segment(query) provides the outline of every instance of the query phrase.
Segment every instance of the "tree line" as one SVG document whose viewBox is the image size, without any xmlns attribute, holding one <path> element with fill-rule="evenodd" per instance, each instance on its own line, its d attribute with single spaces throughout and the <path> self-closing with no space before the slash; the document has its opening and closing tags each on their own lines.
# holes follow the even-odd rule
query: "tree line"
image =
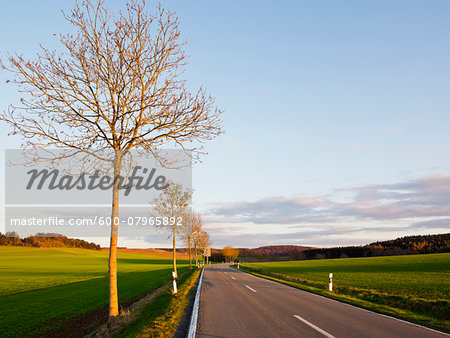
<svg viewBox="0 0 450 338">
<path fill-rule="evenodd" d="M 50 234 L 38 233 L 35 235 L 22 238 L 15 232 L 8 232 L 4 234 L 0 233 L 0 246 L 11 246 L 34 247 L 42 248 L 55 247 L 75 248 L 79 248 L 95 250 L 99 250 L 102 248 L 98 244 L 80 239 L 70 238 L 60 234 Z"/>
<path fill-rule="evenodd" d="M 250 260 L 279 259 L 287 259 L 309 249 L 312 249 L 312 247 L 301 246 L 297 245 L 274 245 L 270 246 L 266 246 L 255 248 L 239 248 L 239 257 L 244 260 Z"/>
<path fill-rule="evenodd" d="M 295 255 L 291 255 L 290 259 L 298 260 L 305 259 L 341 258 L 356 257 L 394 256 L 399 255 L 425 254 L 450 252 L 450 234 L 442 234 L 438 235 L 408 236 L 398 238 L 393 240 L 383 241 L 371 243 L 363 246 L 353 246 L 329 248 L 305 250 Z"/>
<path fill-rule="evenodd" d="M 302 259 L 342 258 L 353 257 L 364 257 L 385 256 L 419 254 L 444 253 L 450 252 L 450 233 L 445 234 L 427 235 L 404 236 L 393 240 L 375 242 L 362 246 L 352 246 L 305 250 L 290 258 L 295 260 Z"/>
<path fill-rule="evenodd" d="M 241 260 L 253 261 L 282 260 L 297 260 L 320 259 L 335 258 L 364 257 L 385 256 L 415 254 L 441 253 L 450 252 L 450 234 L 445 234 L 405 236 L 392 240 L 374 242 L 366 245 L 323 248 L 315 248 L 291 245 L 269 246 L 251 249 L 247 248 L 239 248 L 239 256 Z"/>
<path fill-rule="evenodd" d="M 303 246 L 291 245 L 279 245 L 265 246 L 257 248 L 239 248 L 235 249 L 228 245 L 222 249 L 212 249 L 211 261 L 222 262 L 247 261 L 297 260 L 322 259 L 338 258 L 361 257 L 387 256 L 417 254 L 443 253 L 450 252 L 450 233 L 445 234 L 405 236 L 392 240 L 374 242 L 366 245 L 324 248 L 315 248 Z"/>
</svg>

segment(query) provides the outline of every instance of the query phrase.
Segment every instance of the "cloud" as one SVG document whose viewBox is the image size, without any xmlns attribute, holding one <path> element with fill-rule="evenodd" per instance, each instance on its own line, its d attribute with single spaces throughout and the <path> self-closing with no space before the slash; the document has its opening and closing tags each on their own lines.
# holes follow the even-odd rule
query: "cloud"
<svg viewBox="0 0 450 338">
<path fill-rule="evenodd" d="M 356 196 L 354 202 L 345 205 L 341 205 L 341 214 L 374 219 L 392 219 L 422 217 L 432 217 L 446 216 L 450 215 L 450 173 L 440 175 L 416 179 L 394 184 L 374 185 L 361 187 L 354 190 Z"/>
<path fill-rule="evenodd" d="M 207 211 L 208 216 L 212 218 L 217 222 L 234 223 L 249 222 L 257 224 L 281 224 L 320 223 L 339 220 L 346 218 L 385 220 L 392 220 L 405 218 L 426 217 L 440 217 L 450 215 L 450 173 L 431 177 L 422 178 L 394 184 L 367 185 L 346 190 L 348 194 L 354 196 L 352 201 L 343 203 L 332 199 L 310 196 L 299 196 L 289 197 L 277 196 L 254 201 L 241 201 L 233 203 L 221 204 Z"/>
<path fill-rule="evenodd" d="M 435 219 L 414 223 L 409 226 L 409 228 L 416 229 L 437 229 L 437 228 L 449 230 L 450 228 L 450 218 L 441 218 L 439 219 Z"/>
<path fill-rule="evenodd" d="M 391 184 L 366 185 L 338 191 L 328 197 L 298 195 L 289 197 L 283 196 L 275 196 L 254 201 L 239 201 L 232 203 L 218 203 L 206 211 L 205 222 L 218 242 L 243 241 L 247 243 L 274 243 L 328 243 L 352 243 L 359 238 L 360 245 L 363 238 L 371 238 L 371 241 L 409 234 L 416 234 L 421 231 L 434 231 L 442 232 L 450 230 L 450 172 L 439 175 L 419 178 Z M 344 202 L 338 198 L 343 194 L 352 197 Z M 235 226 L 243 224 L 253 227 L 253 231 L 244 227 L 240 229 Z M 270 229 L 266 233 L 260 229 Z M 255 225 L 260 226 L 256 230 Z"/>
<path fill-rule="evenodd" d="M 229 223 L 240 223 L 251 222 L 257 224 L 292 224 L 301 222 L 310 221 L 315 217 L 315 221 L 326 221 L 326 215 L 323 211 L 330 206 L 330 201 L 309 196 L 298 196 L 291 198 L 276 196 L 275 197 L 267 198 L 252 202 L 242 201 L 220 205 L 216 208 L 211 209 L 206 212 L 209 218 L 217 216 L 216 222 Z"/>
<path fill-rule="evenodd" d="M 342 233 L 338 234 L 322 230 L 312 232 L 302 231 L 287 233 L 281 233 L 277 234 L 261 232 L 253 233 L 250 235 L 246 233 L 232 233 L 234 234 L 223 233 L 213 234 L 214 246 L 218 247 L 227 245 L 231 245 L 235 247 L 256 247 L 279 244 L 290 245 L 300 245 L 316 247 L 331 246 L 341 245 L 339 246 L 367 244 L 382 239 L 379 234 L 378 237 L 368 234 L 357 237 L 351 235 L 351 233 Z"/>
</svg>

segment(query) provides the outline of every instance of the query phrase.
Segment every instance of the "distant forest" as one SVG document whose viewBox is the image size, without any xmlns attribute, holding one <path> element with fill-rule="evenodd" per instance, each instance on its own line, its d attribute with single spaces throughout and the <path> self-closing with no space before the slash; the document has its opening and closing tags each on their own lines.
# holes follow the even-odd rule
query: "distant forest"
<svg viewBox="0 0 450 338">
<path fill-rule="evenodd" d="M 311 247 L 293 245 L 273 245 L 271 246 L 265 246 L 251 249 L 247 248 L 239 248 L 239 258 L 246 260 L 276 260 L 283 259 L 285 260 L 290 259 L 294 259 L 291 257 L 297 257 L 301 253 L 307 250 L 315 249 Z"/>
<path fill-rule="evenodd" d="M 415 254 L 440 253 L 450 252 L 450 233 L 444 234 L 416 236 L 408 236 L 386 241 L 375 242 L 362 246 L 354 246 L 323 248 L 315 248 L 291 245 L 268 246 L 252 249 L 244 248 L 240 248 L 239 259 L 247 261 L 293 260 L 317 259 L 338 258 L 361 257 L 385 256 Z M 220 252 L 217 252 L 218 257 Z"/>
<path fill-rule="evenodd" d="M 80 248 L 97 250 L 101 249 L 100 245 L 90 242 L 85 241 L 85 240 L 69 238 L 60 234 L 49 234 L 39 233 L 33 236 L 22 238 L 16 233 L 14 232 L 3 234 L 0 231 L 0 246 L 11 246 L 34 247 L 46 248 L 53 247 Z"/>
</svg>

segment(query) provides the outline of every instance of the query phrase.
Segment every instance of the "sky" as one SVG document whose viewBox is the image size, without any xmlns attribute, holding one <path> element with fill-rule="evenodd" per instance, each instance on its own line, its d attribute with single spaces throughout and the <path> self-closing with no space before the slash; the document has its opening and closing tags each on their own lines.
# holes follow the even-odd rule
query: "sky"
<svg viewBox="0 0 450 338">
<path fill-rule="evenodd" d="M 160 1 L 164 7 L 175 11 L 180 21 L 183 38 L 187 40 L 186 52 L 190 57 L 183 76 L 193 91 L 203 86 L 215 97 L 217 106 L 223 110 L 224 135 L 206 144 L 207 155 L 193 169 L 194 207 L 202 213 L 205 229 L 210 233 L 214 246 L 253 247 L 278 244 L 325 246 L 358 245 L 407 235 L 445 233 L 450 230 L 450 90 L 450 2 L 446 1 L 395 1 L 190 1 Z M 39 44 L 58 51 L 57 34 L 72 30 L 59 11 L 72 9 L 72 1 L 42 1 L 3 2 L 0 17 L 0 57 L 3 61 L 8 53 L 19 53 L 32 58 L 39 49 Z M 157 233 L 149 238 L 121 238 L 119 245 L 132 247 L 170 246 L 164 235 Z M 0 110 L 19 99 L 16 87 L 4 83 L 8 76 L 3 70 L 0 74 Z M 4 149 L 20 147 L 21 139 L 7 135 L 9 128 L 0 123 L 0 141 Z M 124 1 L 106 0 L 112 11 L 122 8 Z M 107 239 L 92 239 L 106 246 Z M 149 10 L 153 10 L 155 2 L 148 0 Z M 3 163 L 0 173 L 4 178 Z"/>
</svg>

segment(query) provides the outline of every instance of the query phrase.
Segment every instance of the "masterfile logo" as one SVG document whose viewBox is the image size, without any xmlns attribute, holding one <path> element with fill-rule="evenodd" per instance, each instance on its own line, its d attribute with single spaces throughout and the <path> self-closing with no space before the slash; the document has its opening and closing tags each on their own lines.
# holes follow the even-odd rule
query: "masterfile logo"
<svg viewBox="0 0 450 338">
<path fill-rule="evenodd" d="M 97 204 L 109 205 L 111 201 L 111 193 L 114 184 L 118 181 L 121 205 L 146 205 L 168 187 L 170 182 L 180 184 L 188 190 L 192 185 L 192 176 L 191 159 L 186 152 L 178 150 L 163 150 L 156 157 L 151 154 L 140 152 L 127 152 L 122 162 L 119 175 L 114 174 L 113 166 L 107 161 L 108 155 L 102 154 L 102 159 L 82 153 L 78 153 L 68 156 L 66 150 L 54 150 L 50 158 L 47 151 L 38 152 L 32 150 L 31 154 L 22 150 L 6 150 L 5 156 L 6 198 L 6 204 L 13 205 L 18 204 L 22 205 L 27 204 L 51 205 L 66 204 L 74 205 Z M 160 158 L 169 159 L 168 165 L 162 165 Z M 109 158 L 115 157 L 111 151 Z"/>
<path fill-rule="evenodd" d="M 88 175 L 84 172 L 77 177 L 70 175 L 61 175 L 60 171 L 56 169 L 50 171 L 46 169 L 39 170 L 33 169 L 27 172 L 30 176 L 26 189 L 29 190 L 34 189 L 42 190 L 46 183 L 49 190 L 94 190 L 98 189 L 103 190 L 111 190 L 116 180 L 119 180 L 118 188 L 125 191 L 124 195 L 128 196 L 132 189 L 141 190 L 149 190 L 151 189 L 162 190 L 166 189 L 169 185 L 165 176 L 161 175 L 155 175 L 157 168 L 150 168 L 134 167 L 130 176 L 126 177 L 119 175 L 115 180 L 112 176 L 106 175 L 101 175 L 99 170 L 96 170 L 93 175 Z M 146 177 L 137 175 L 141 169 Z"/>
</svg>

